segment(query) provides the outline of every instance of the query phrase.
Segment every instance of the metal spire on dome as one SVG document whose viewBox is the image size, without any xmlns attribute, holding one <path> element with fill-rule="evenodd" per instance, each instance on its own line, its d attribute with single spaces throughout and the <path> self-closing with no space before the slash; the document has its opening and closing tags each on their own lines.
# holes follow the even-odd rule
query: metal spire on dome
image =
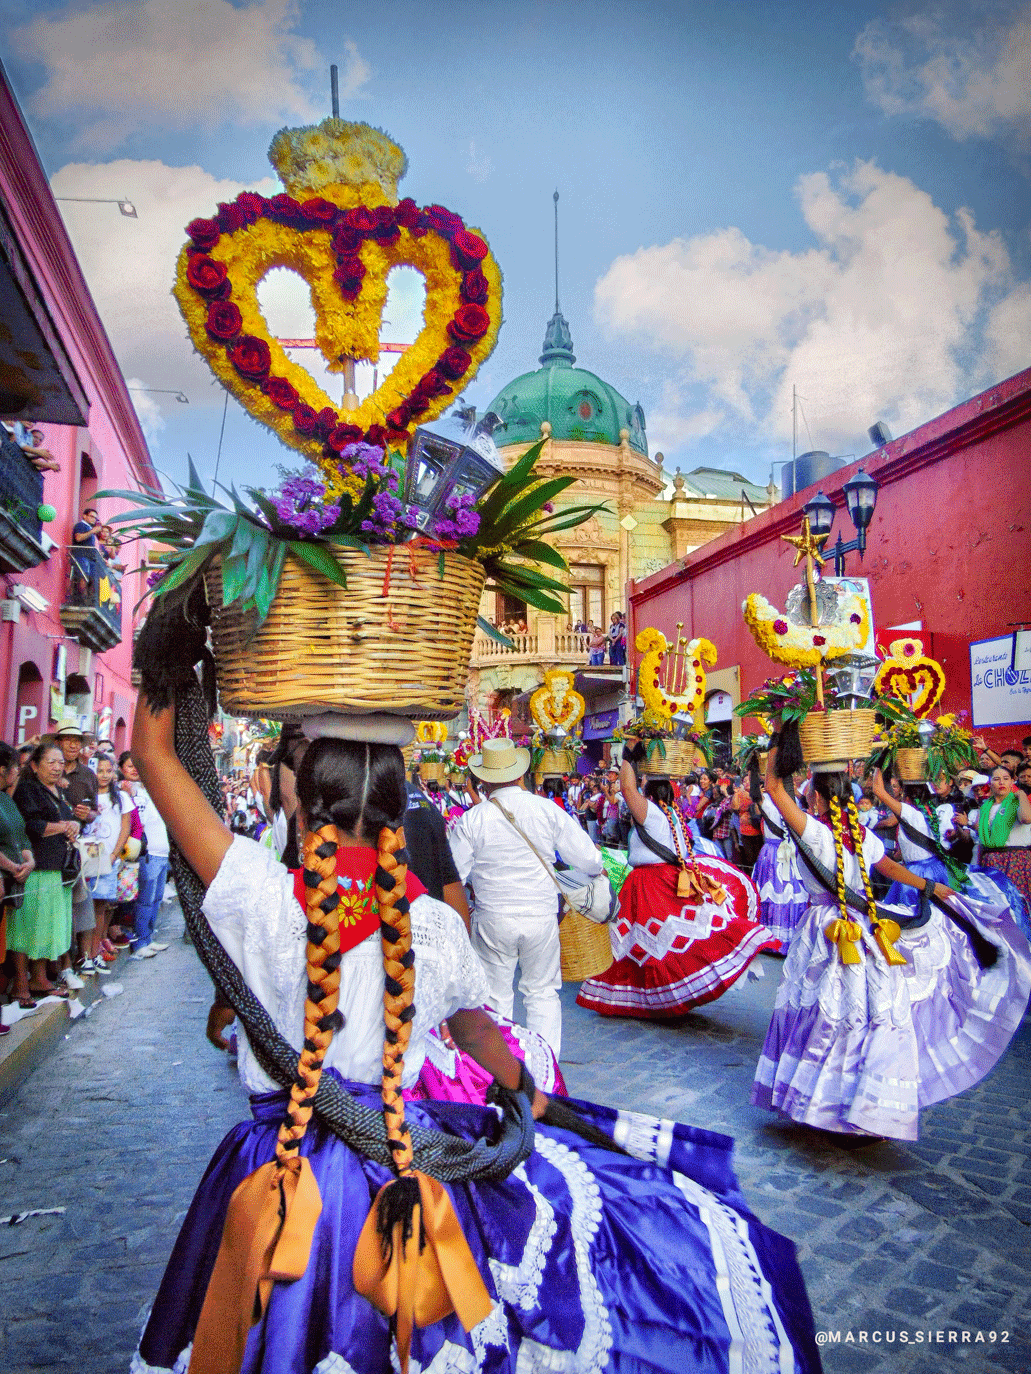
<svg viewBox="0 0 1031 1374">
<path fill-rule="evenodd" d="M 559 193 L 556 188 L 553 196 L 555 223 L 555 312 L 547 327 L 543 350 L 539 360 L 543 366 L 563 366 L 572 367 L 576 360 L 572 347 L 571 333 L 567 322 L 561 313 L 559 302 L 559 268 L 558 211 Z"/>
</svg>

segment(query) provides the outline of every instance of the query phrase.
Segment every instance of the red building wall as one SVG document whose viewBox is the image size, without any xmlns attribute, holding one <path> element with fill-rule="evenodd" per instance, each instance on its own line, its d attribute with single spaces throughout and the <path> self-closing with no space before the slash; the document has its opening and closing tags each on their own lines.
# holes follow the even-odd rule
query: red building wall
<svg viewBox="0 0 1031 1374">
<path fill-rule="evenodd" d="M 855 553 L 847 557 L 846 574 L 869 577 L 876 626 L 921 622 L 932 637 L 930 648 L 946 670 L 947 686 L 941 710 L 971 710 L 968 643 L 1031 625 L 1031 375 L 1029 368 L 825 479 L 819 485 L 839 509 L 831 539 L 855 537 L 841 489 L 860 465 L 881 484 L 864 564 Z M 651 624 L 669 634 L 679 620 L 693 636 L 705 636 L 717 644 L 719 670 L 737 665 L 740 700 L 768 677 L 787 671 L 760 653 L 743 621 L 740 608 L 747 594 L 757 590 L 778 606 L 799 575 L 792 565 L 795 551 L 780 536 L 799 533 L 802 507 L 817 491 L 814 485 L 628 589 L 630 645 L 638 629 Z M 992 744 L 1009 743 L 1029 732 L 1029 727 L 998 728 L 982 732 Z"/>
<path fill-rule="evenodd" d="M 38 612 L 23 609 L 18 623 L 0 622 L 0 738 L 15 743 L 19 734 L 19 705 L 36 704 L 40 712 L 24 732 L 26 738 L 48 728 L 50 688 L 58 645 L 65 645 L 68 674 L 84 673 L 94 700 L 94 709 L 112 708 L 112 732 L 120 719 L 126 723 L 116 744 L 126 743 L 135 696 L 130 680 L 133 621 L 132 608 L 141 596 L 140 576 L 126 573 L 122 590 L 122 641 L 114 649 L 87 657 L 60 624 L 59 611 L 66 594 L 71 529 L 86 497 L 105 487 L 135 489 L 141 485 L 160 486 L 135 411 L 105 331 L 78 264 L 34 146 L 14 97 L 0 72 L 0 195 L 19 247 L 89 405 L 88 427 L 42 424 L 47 446 L 61 465 L 61 471 L 45 473 L 44 501 L 57 509 L 57 519 L 43 527 L 57 545 L 42 565 L 24 572 L 0 575 L 0 595 L 8 599 L 14 585 L 33 587 L 47 599 L 48 609 Z M 133 545 L 122 560 L 131 569 L 140 562 L 140 549 Z M 127 503 L 97 502 L 103 519 Z M 89 476 L 80 490 L 83 464 L 97 476 Z M 20 682 L 35 669 L 39 682 Z"/>
</svg>

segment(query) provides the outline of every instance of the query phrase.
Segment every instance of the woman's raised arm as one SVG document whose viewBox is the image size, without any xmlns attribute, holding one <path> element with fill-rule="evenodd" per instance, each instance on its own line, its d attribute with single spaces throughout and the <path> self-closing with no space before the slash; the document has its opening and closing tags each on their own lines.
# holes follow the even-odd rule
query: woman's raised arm
<svg viewBox="0 0 1031 1374">
<path fill-rule="evenodd" d="M 233 839 L 231 831 L 212 809 L 200 789 L 179 761 L 174 748 L 174 708 L 153 712 L 145 695 L 140 694 L 133 723 L 132 756 L 143 783 L 183 855 L 205 885 L 212 882 Z"/>
<path fill-rule="evenodd" d="M 806 814 L 798 805 L 793 794 L 784 786 L 784 781 L 776 776 L 775 769 L 777 750 L 777 741 L 775 736 L 771 741 L 767 757 L 766 772 L 764 783 L 765 790 L 785 821 L 796 834 L 801 836 L 804 830 L 807 818 Z"/>
</svg>

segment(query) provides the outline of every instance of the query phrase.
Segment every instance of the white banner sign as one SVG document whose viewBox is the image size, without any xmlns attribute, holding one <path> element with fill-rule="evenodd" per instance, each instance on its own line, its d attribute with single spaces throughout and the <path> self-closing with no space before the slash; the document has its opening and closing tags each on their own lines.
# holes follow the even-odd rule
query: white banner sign
<svg viewBox="0 0 1031 1374">
<path fill-rule="evenodd" d="M 1009 635 L 970 643 L 973 723 L 975 730 L 990 726 L 1021 725 L 1031 723 L 1031 667 L 1022 667 L 1019 653 L 1014 667 L 1014 637 Z"/>
</svg>

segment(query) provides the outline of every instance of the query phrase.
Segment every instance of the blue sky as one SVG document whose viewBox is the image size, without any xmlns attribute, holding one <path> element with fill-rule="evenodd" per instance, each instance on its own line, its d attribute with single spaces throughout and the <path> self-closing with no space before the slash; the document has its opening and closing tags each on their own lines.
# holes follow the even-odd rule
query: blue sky
<svg viewBox="0 0 1031 1374">
<path fill-rule="evenodd" d="M 534 368 L 553 299 L 551 191 L 561 190 L 561 301 L 580 362 L 644 405 L 652 448 L 664 450 L 667 467 L 729 466 L 765 483 L 773 460 L 791 455 L 791 386 L 805 398 L 801 446 L 864 453 L 866 426 L 881 418 L 898 434 L 1031 362 L 1031 266 L 1027 44 L 1031 37 L 1029 4 L 885 5 L 640 3 L 480 3 L 397 0 L 388 7 L 346 6 L 324 0 L 141 0 L 93 5 L 3 4 L 3 57 L 57 194 L 129 196 L 140 209 L 136 222 L 105 206 L 64 206 L 69 230 L 126 374 L 141 386 L 184 390 L 191 404 L 137 392 L 158 468 L 181 477 L 187 448 L 209 474 L 213 470 L 224 399 L 194 355 L 167 292 L 184 223 L 238 190 L 273 176 L 265 152 L 275 130 L 328 114 L 328 64 L 341 66 L 342 116 L 382 126 L 406 149 L 411 167 L 400 192 L 454 209 L 485 232 L 505 274 L 505 323 L 497 349 L 466 394 L 483 407 L 510 378 Z M 220 474 L 242 482 L 274 481 L 274 463 L 294 459 L 230 401 Z M 278 332 L 303 332 L 303 299 L 279 282 L 266 293 Z M 418 329 L 418 296 L 410 279 L 390 300 L 384 337 Z"/>
</svg>

